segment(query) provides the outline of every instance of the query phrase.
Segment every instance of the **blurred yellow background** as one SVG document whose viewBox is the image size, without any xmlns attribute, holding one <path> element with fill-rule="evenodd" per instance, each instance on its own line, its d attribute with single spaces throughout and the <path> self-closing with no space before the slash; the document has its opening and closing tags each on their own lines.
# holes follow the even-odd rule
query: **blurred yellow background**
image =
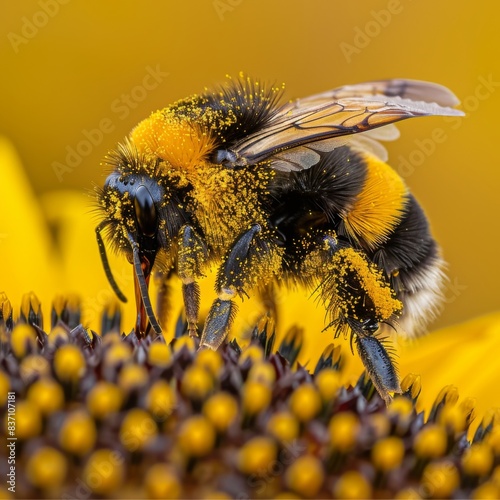
<svg viewBox="0 0 500 500">
<path fill-rule="evenodd" d="M 3 3 L 0 24 L 0 133 L 10 139 L 25 170 L 28 177 L 3 182 L 0 225 L 2 266 L 1 287 L 18 304 L 21 292 L 40 287 L 55 291 L 78 290 L 84 282 L 92 281 L 89 303 L 96 312 L 111 294 L 105 282 L 88 213 L 92 199 L 87 195 L 75 206 L 68 191 L 90 192 L 106 178 L 99 161 L 148 113 L 241 71 L 266 81 L 286 84 L 288 98 L 302 97 L 344 84 L 391 77 L 404 77 L 439 82 L 456 92 L 468 117 L 463 119 L 425 118 L 400 123 L 401 139 L 388 145 L 392 165 L 397 169 L 425 208 L 449 266 L 450 284 L 446 291 L 446 308 L 433 328 L 454 324 L 499 309 L 500 268 L 498 261 L 500 234 L 500 167 L 498 120 L 500 105 L 500 4 L 492 2 L 474 5 L 448 0 L 382 0 L 359 2 L 233 0 L 85 2 L 77 0 L 30 0 Z M 127 262 L 118 261 L 115 270 L 131 297 L 131 269 Z M 42 205 L 37 217 L 23 213 L 24 208 L 38 198 Z M 53 241 L 44 242 L 39 227 L 49 220 Z M 16 195 L 15 185 L 26 192 L 30 183 L 33 195 Z M 47 270 L 40 269 L 40 255 L 47 259 Z M 75 248 L 58 249 L 60 240 Z"/>
</svg>

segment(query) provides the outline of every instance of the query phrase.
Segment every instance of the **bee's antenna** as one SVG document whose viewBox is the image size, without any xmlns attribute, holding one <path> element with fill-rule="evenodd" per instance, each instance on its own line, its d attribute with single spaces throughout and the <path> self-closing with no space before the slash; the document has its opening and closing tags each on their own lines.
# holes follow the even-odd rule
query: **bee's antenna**
<svg viewBox="0 0 500 500">
<path fill-rule="evenodd" d="M 123 302 L 127 302 L 127 299 L 121 291 L 116 282 L 112 274 L 112 273 L 107 256 L 105 246 L 101 235 L 101 231 L 105 225 L 105 221 L 104 221 L 96 227 L 96 237 L 99 250 L 104 270 L 107 278 L 113 290 L 119 299 Z"/>
<path fill-rule="evenodd" d="M 139 252 L 139 247 L 138 243 L 134 241 L 131 235 L 129 233 L 128 238 L 131 244 L 133 252 L 133 261 L 134 269 L 140 289 L 141 298 L 143 302 L 146 313 L 151 326 L 157 335 L 161 337 L 162 330 L 155 317 L 148 293 L 148 289 L 142 268 Z"/>
</svg>

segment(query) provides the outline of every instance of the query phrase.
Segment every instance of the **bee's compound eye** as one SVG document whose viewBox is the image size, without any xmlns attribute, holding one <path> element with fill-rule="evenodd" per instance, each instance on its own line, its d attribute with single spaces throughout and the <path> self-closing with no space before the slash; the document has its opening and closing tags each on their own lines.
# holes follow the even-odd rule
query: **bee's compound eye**
<svg viewBox="0 0 500 500">
<path fill-rule="evenodd" d="M 136 190 L 134 202 L 135 212 L 139 228 L 144 235 L 151 237 L 155 235 L 157 228 L 157 217 L 156 210 L 153 199 L 148 189 L 144 185 L 140 185 Z"/>
<path fill-rule="evenodd" d="M 372 319 L 368 319 L 363 322 L 362 327 L 364 331 L 371 333 L 375 333 L 379 328 L 379 324 L 376 320 Z"/>
</svg>

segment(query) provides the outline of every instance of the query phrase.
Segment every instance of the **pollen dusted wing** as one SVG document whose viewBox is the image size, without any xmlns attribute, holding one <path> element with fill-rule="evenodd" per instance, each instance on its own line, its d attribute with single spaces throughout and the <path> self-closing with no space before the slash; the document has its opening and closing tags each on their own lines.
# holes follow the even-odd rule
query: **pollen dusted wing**
<svg viewBox="0 0 500 500">
<path fill-rule="evenodd" d="M 267 127 L 237 143 L 232 149 L 239 158 L 243 158 L 250 164 L 270 159 L 272 168 L 285 171 L 306 169 L 313 166 L 314 150 L 327 151 L 346 143 L 350 135 L 375 129 L 408 118 L 433 115 L 440 116 L 463 115 L 461 111 L 429 101 L 424 98 L 435 99 L 442 103 L 456 103 L 456 98 L 448 91 L 440 86 L 424 82 L 397 80 L 349 86 L 300 100 L 285 106 L 269 123 Z M 391 96 L 398 88 L 404 96 L 409 95 L 424 99 L 418 101 L 398 96 Z M 381 91 L 387 93 L 374 95 L 366 92 Z M 408 85 L 404 88 L 405 81 Z"/>
</svg>

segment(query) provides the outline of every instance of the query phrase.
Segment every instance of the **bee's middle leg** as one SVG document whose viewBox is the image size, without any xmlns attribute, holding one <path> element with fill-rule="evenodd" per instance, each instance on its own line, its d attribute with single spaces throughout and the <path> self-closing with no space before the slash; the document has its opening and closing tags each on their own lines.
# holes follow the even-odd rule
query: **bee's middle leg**
<svg viewBox="0 0 500 500">
<path fill-rule="evenodd" d="M 218 272 L 216 283 L 217 299 L 213 302 L 206 321 L 199 348 L 210 348 L 216 350 L 222 344 L 228 333 L 234 318 L 237 307 L 233 299 L 238 295 L 246 295 L 245 289 L 253 288 L 257 284 L 267 284 L 273 269 L 276 269 L 280 264 L 279 255 L 270 243 L 261 239 L 257 244 L 258 235 L 261 231 L 261 227 L 256 223 L 250 229 L 239 236 L 226 256 Z"/>
</svg>

